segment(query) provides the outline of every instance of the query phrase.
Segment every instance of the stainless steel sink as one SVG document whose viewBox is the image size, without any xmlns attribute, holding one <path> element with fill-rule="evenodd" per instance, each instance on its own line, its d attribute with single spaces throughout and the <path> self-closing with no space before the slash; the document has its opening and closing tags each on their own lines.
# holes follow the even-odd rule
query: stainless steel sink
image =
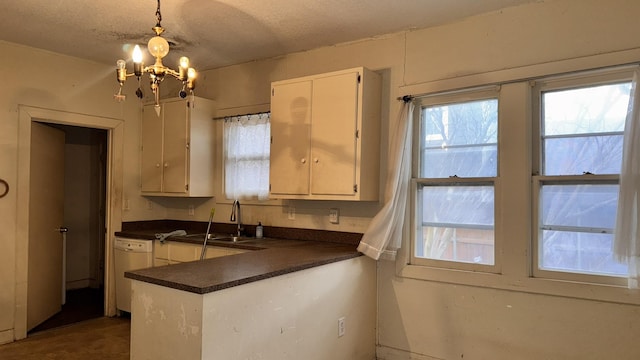
<svg viewBox="0 0 640 360">
<path fill-rule="evenodd" d="M 246 241 L 254 240 L 254 238 L 244 237 L 240 237 L 231 235 L 227 235 L 225 236 L 215 236 L 208 239 L 211 241 L 230 242 L 234 243 L 238 243 Z"/>
<path fill-rule="evenodd" d="M 248 237 L 240 237 L 230 234 L 219 234 L 213 233 L 208 235 L 208 241 L 212 241 L 229 242 L 236 243 L 246 241 L 254 240 L 254 238 Z M 204 233 L 196 233 L 192 234 L 185 235 L 182 237 L 193 238 L 198 238 L 203 239 L 205 235 Z"/>
</svg>

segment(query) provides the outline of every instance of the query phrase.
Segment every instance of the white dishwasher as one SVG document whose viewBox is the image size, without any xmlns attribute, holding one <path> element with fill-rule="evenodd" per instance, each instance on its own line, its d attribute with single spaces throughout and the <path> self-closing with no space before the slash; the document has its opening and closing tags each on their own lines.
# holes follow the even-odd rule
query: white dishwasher
<svg viewBox="0 0 640 360">
<path fill-rule="evenodd" d="M 118 310 L 129 312 L 131 311 L 131 280 L 124 277 L 124 273 L 128 271 L 151 267 L 153 264 L 153 241 L 149 240 L 143 240 L 123 238 L 116 237 L 114 245 L 115 278 L 116 286 L 116 306 Z"/>
</svg>

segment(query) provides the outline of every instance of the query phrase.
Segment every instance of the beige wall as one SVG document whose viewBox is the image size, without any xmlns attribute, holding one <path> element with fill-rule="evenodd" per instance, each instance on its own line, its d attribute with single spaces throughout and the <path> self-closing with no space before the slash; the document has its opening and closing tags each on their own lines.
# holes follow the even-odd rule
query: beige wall
<svg viewBox="0 0 640 360">
<path fill-rule="evenodd" d="M 11 190 L 8 195 L 0 200 L 0 227 L 2 231 L 0 238 L 0 343 L 11 341 L 19 333 L 23 333 L 26 298 L 26 278 L 27 260 L 26 253 L 28 238 L 25 223 L 19 224 L 25 208 L 25 195 L 28 199 L 28 183 L 21 174 L 28 174 L 29 164 L 17 161 L 28 149 L 28 139 L 25 148 L 20 148 L 20 138 L 26 128 L 20 118 L 21 113 L 55 114 L 58 121 L 70 123 L 119 124 L 127 128 L 116 131 L 122 136 L 122 132 L 137 135 L 137 107 L 135 102 L 120 104 L 113 102 L 113 94 L 116 89 L 112 67 L 0 41 L 0 77 L 4 81 L 0 90 L 0 177 L 8 182 Z M 122 184 L 122 158 L 119 158 L 119 169 L 114 169 L 112 181 L 120 187 L 114 197 L 118 199 Z M 122 138 L 116 145 L 115 154 L 122 157 Z M 133 157 L 129 166 L 130 171 L 136 167 L 137 157 Z M 23 105 L 29 107 L 30 111 L 22 111 Z M 127 144 L 136 148 L 136 141 Z M 127 117 L 133 121 L 123 122 Z"/>
<path fill-rule="evenodd" d="M 207 72 L 207 85 L 200 90 L 199 95 L 215 98 L 221 114 L 233 114 L 268 103 L 270 81 L 364 65 L 382 73 L 385 83 L 383 126 L 393 129 L 399 102 L 395 99 L 398 95 L 427 93 L 565 72 L 640 61 L 640 38 L 632 35 L 640 33 L 640 24 L 635 17 L 640 11 L 640 3 L 633 1 L 572 0 L 568 1 L 548 1 L 504 10 L 436 28 L 393 34 L 379 38 L 288 55 L 281 58 L 238 65 Z M 491 281 L 480 280 L 472 286 L 446 283 L 449 279 L 420 280 L 414 271 L 408 279 L 401 263 L 380 262 L 378 269 L 378 355 L 380 359 L 514 359 L 634 359 L 640 357 L 640 349 L 634 340 L 640 336 L 640 306 L 622 303 L 635 296 L 625 291 L 617 304 L 616 295 L 608 296 L 607 301 L 589 300 L 590 287 L 574 286 L 560 296 L 550 296 L 545 288 L 529 289 L 527 283 L 504 290 Z M 331 229 L 324 208 L 337 207 L 341 209 L 341 224 L 336 228 L 346 231 L 363 231 L 379 205 L 314 202 L 293 202 L 297 210 L 305 213 L 293 222 L 286 220 L 286 210 L 282 207 L 251 208 L 253 219 L 269 217 L 267 224 Z M 381 144 L 383 169 L 387 162 L 385 152 L 388 140 L 385 136 Z M 508 224 L 525 229 L 529 224 Z"/>
<path fill-rule="evenodd" d="M 218 101 L 219 116 L 268 109 L 270 81 L 364 65 L 383 74 L 383 128 L 394 129 L 394 119 L 399 108 L 398 95 L 431 92 L 540 75 L 640 61 L 640 24 L 637 20 L 640 2 L 628 0 L 559 0 L 534 3 L 431 29 L 412 31 L 203 72 L 199 80 L 197 94 Z M 491 288 L 481 281 L 472 287 L 396 276 L 396 263 L 380 263 L 378 274 L 378 355 L 386 359 L 449 359 L 460 358 L 523 359 L 556 358 L 571 359 L 640 358 L 640 349 L 631 340 L 640 336 L 639 307 L 632 305 L 529 293 L 527 289 L 508 291 Z M 0 42 L 0 53 L 13 55 L 0 57 L 0 73 L 4 82 L 0 96 L 0 175 L 15 188 L 17 164 L 17 104 L 22 104 L 125 119 L 123 200 L 130 200 L 122 220 L 169 218 L 206 221 L 211 206 L 217 206 L 215 221 L 228 222 L 230 203 L 219 195 L 216 199 L 146 199 L 138 196 L 139 182 L 138 167 L 139 133 L 133 88 L 127 88 L 130 97 L 125 105 L 114 104 L 111 97 L 116 88 L 112 68 Z M 245 222 L 267 225 L 363 232 L 381 204 L 297 201 L 283 202 L 275 201 L 259 205 L 243 204 Z M 4 230 L 0 236 L 0 343 L 4 329 L 12 329 L 16 263 L 13 256 L 17 241 L 15 219 L 16 198 L 14 191 L 0 201 L 0 225 Z M 328 224 L 328 208 L 340 208 L 340 225 Z M 387 132 L 383 132 L 381 151 L 382 173 L 386 164 Z M 288 220 L 286 207 L 296 206 L 296 220 Z M 196 208 L 195 216 L 187 215 L 190 204 Z M 584 289 L 574 297 L 581 297 L 590 291 Z"/>
</svg>

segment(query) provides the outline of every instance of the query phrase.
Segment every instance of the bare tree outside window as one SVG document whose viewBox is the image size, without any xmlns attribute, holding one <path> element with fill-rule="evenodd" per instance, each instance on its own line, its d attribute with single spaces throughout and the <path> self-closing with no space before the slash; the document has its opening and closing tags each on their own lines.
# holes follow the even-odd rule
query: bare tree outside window
<svg viewBox="0 0 640 360">
<path fill-rule="evenodd" d="M 480 178 L 495 177 L 497 173 L 497 142 L 498 132 L 497 99 L 482 100 L 426 107 L 422 109 L 420 177 L 430 179 L 448 179 L 438 184 L 430 183 L 420 186 L 418 198 L 421 204 L 422 239 L 416 243 L 416 256 L 433 259 L 493 265 L 495 261 L 494 246 L 494 189 L 492 184 L 485 181 L 474 184 L 455 184 L 455 178 Z"/>
<path fill-rule="evenodd" d="M 544 92 L 542 96 L 542 180 L 539 195 L 540 200 L 539 217 L 539 257 L 538 265 L 541 269 L 603 275 L 627 275 L 626 266 L 616 263 L 612 255 L 612 245 L 618 197 L 617 180 L 600 180 L 599 175 L 619 175 L 621 169 L 623 134 L 631 86 L 630 82 Z"/>
</svg>

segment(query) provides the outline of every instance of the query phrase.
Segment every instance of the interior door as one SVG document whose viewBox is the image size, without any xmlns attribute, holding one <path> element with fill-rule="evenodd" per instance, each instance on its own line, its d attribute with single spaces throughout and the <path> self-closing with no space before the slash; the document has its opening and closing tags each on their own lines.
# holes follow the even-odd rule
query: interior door
<svg viewBox="0 0 640 360">
<path fill-rule="evenodd" d="M 32 121 L 31 133 L 30 191 L 29 210 L 29 244 L 27 298 L 27 329 L 30 330 L 61 310 L 62 302 L 62 281 L 63 245 L 62 236 L 59 230 L 63 225 L 64 199 L 64 167 L 65 133 L 60 130 Z"/>
</svg>

